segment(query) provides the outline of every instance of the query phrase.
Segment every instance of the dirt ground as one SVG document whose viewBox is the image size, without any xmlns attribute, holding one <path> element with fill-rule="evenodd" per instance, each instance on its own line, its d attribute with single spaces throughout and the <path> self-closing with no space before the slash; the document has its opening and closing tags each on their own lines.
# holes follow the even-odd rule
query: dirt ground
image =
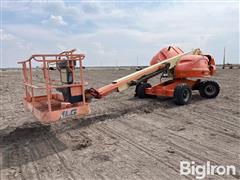
<svg viewBox="0 0 240 180">
<path fill-rule="evenodd" d="M 0 145 L 1 179 L 23 179 L 27 180 L 38 179 L 110 179 L 167 179 L 171 180 L 180 179 L 194 179 L 194 176 L 180 176 L 179 172 L 180 160 L 194 161 L 198 164 L 203 164 L 208 161 L 216 165 L 234 165 L 239 167 L 240 161 L 240 125 L 239 110 L 240 90 L 240 69 L 219 69 L 214 79 L 220 84 L 221 91 L 217 99 L 205 99 L 199 96 L 198 92 L 194 92 L 191 104 L 184 106 L 176 106 L 171 98 L 139 99 L 134 97 L 134 87 L 120 93 L 114 93 L 101 100 L 92 100 L 91 105 L 92 113 L 86 117 L 64 120 L 50 126 L 39 125 L 30 113 L 24 111 L 22 101 L 23 90 L 22 81 L 22 75 L 20 71 L 7 71 L 1 72 L 0 92 L 1 96 Z M 132 70 L 85 70 L 85 78 L 89 83 L 89 87 L 100 87 L 116 79 L 132 72 Z M 235 176 L 220 176 L 216 174 L 205 179 L 239 179 L 239 173 Z"/>
</svg>

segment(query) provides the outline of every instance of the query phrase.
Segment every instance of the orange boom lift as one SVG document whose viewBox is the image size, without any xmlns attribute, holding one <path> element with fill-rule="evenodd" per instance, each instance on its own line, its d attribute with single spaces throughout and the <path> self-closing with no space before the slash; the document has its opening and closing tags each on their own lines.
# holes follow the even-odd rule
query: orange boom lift
<svg viewBox="0 0 240 180">
<path fill-rule="evenodd" d="M 43 123 L 48 123 L 58 121 L 59 119 L 77 115 L 85 115 L 90 113 L 89 104 L 91 98 L 95 98 L 99 99 L 113 92 L 119 92 L 124 90 L 131 86 L 136 86 L 135 93 L 135 97 L 144 98 L 155 96 L 162 96 L 173 97 L 177 105 L 184 105 L 190 103 L 192 95 L 192 90 L 198 90 L 201 96 L 207 98 L 215 98 L 219 93 L 220 89 L 218 84 L 214 81 L 207 80 L 203 81 L 199 78 L 210 77 L 215 73 L 216 69 L 215 61 L 213 57 L 209 55 L 205 55 L 201 53 L 200 49 L 195 49 L 185 53 L 178 47 L 169 46 L 169 47 L 164 48 L 151 59 L 150 66 L 141 70 L 116 80 L 109 84 L 98 89 L 91 88 L 85 90 L 84 86 L 85 84 L 83 76 L 83 67 L 82 62 L 85 56 L 82 54 L 74 54 L 75 50 L 67 51 L 57 54 L 51 54 L 33 55 L 26 61 L 19 62 L 23 67 L 23 72 L 25 92 L 24 103 L 25 108 L 29 110 Z M 42 63 L 42 69 L 44 77 L 44 86 L 34 85 L 32 65 L 32 61 Z M 171 79 L 152 86 L 148 82 L 148 80 L 160 74 L 165 75 Z M 56 81 L 51 78 L 49 68 L 49 64 L 55 64 L 60 76 L 60 80 Z M 44 89 L 44 95 L 38 96 L 34 94 L 36 89 Z M 76 80 L 75 72 L 78 67 L 79 69 L 80 80 Z M 57 81 L 59 85 L 55 85 Z"/>
</svg>

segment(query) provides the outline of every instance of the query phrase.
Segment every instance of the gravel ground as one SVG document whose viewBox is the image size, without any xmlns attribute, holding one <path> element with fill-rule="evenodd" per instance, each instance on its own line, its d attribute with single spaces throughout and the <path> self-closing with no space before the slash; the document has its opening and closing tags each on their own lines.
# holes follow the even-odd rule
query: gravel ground
<svg viewBox="0 0 240 180">
<path fill-rule="evenodd" d="M 100 100 L 93 100 L 90 105 L 92 113 L 84 117 L 65 120 L 49 126 L 40 125 L 31 114 L 24 111 L 22 102 L 23 88 L 21 71 L 7 71 L 1 72 L 1 79 L 0 90 L 1 100 L 0 139 L 1 179 L 23 179 L 27 180 L 38 179 L 121 179 L 195 179 L 195 176 L 179 176 L 179 164 L 181 160 L 194 161 L 198 164 L 203 164 L 209 161 L 213 164 L 220 165 L 234 165 L 239 167 L 240 161 L 240 137 L 239 98 L 240 94 L 239 69 L 219 69 L 214 79 L 220 84 L 221 91 L 217 99 L 205 99 L 199 96 L 199 92 L 194 92 L 191 104 L 184 106 L 176 106 L 171 98 L 139 99 L 134 97 L 134 87 L 120 93 L 114 93 Z M 133 70 L 87 70 L 85 72 L 85 78 L 89 83 L 88 87 L 100 87 L 118 78 L 133 72 Z M 232 176 L 222 176 L 216 175 L 207 177 L 207 179 L 239 179 L 239 174 Z M 153 79 L 150 83 L 157 83 L 158 79 Z"/>
</svg>

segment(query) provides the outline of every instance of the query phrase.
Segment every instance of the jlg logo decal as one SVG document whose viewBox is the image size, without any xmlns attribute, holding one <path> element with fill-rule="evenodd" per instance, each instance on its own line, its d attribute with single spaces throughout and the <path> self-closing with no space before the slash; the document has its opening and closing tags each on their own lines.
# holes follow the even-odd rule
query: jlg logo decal
<svg viewBox="0 0 240 180">
<path fill-rule="evenodd" d="M 77 114 L 77 109 L 70 109 L 72 110 L 67 110 L 63 111 L 60 117 L 60 119 L 66 118 L 67 117 L 72 116 Z"/>
</svg>

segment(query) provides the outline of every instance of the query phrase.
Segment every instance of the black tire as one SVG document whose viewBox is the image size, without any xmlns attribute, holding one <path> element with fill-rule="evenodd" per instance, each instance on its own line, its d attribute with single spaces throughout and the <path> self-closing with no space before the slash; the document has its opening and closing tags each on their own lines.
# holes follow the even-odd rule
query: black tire
<svg viewBox="0 0 240 180">
<path fill-rule="evenodd" d="M 217 82 L 213 81 L 202 81 L 201 83 L 200 81 L 199 88 L 199 92 L 202 97 L 209 98 L 214 98 L 218 95 L 220 91 L 220 87 Z"/>
<path fill-rule="evenodd" d="M 185 84 L 180 84 L 178 85 L 177 85 L 174 91 L 174 99 L 176 104 L 179 105 L 184 105 L 190 103 L 192 98 L 192 90 Z"/>
<path fill-rule="evenodd" d="M 141 83 L 136 86 L 136 91 L 135 89 L 136 95 L 136 96 L 142 99 L 142 98 L 146 98 L 150 96 L 146 94 L 145 91 L 146 88 L 150 88 L 151 86 L 152 85 L 146 82 L 143 83 Z"/>
</svg>

